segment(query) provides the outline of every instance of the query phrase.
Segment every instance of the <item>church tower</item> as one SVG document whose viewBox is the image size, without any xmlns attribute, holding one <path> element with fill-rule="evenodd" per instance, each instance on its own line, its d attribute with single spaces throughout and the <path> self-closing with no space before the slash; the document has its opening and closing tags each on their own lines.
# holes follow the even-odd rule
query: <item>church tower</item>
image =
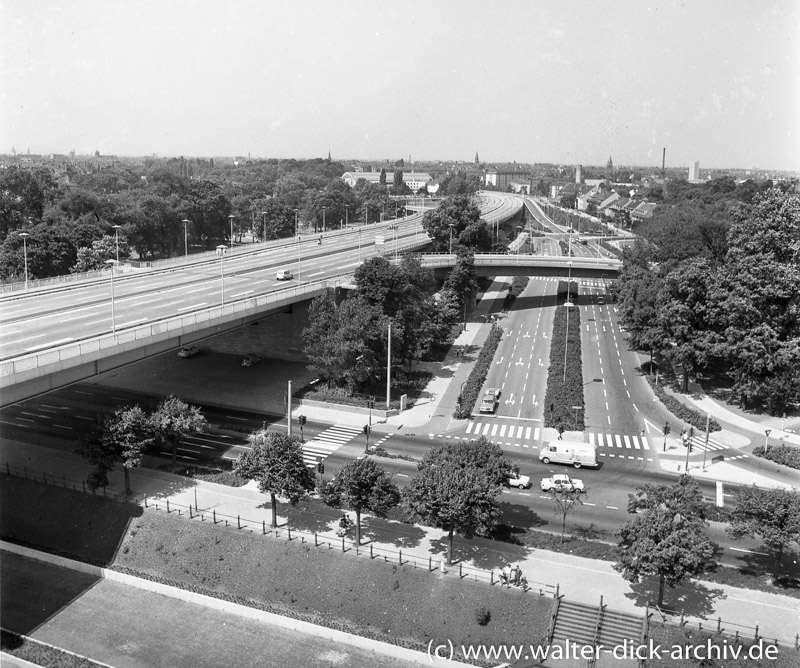
<svg viewBox="0 0 800 668">
<path fill-rule="evenodd" d="M 610 155 L 606 166 L 608 171 L 611 173 L 613 173 L 613 162 L 611 157 Z"/>
<path fill-rule="evenodd" d="M 476 152 L 475 157 L 474 163 L 476 167 L 479 165 L 479 159 L 478 152 Z"/>
</svg>

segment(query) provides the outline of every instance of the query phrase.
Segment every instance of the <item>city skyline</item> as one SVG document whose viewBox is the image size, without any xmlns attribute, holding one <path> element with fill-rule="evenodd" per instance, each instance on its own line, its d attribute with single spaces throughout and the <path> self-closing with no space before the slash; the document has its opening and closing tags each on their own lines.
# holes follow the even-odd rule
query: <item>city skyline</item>
<svg viewBox="0 0 800 668">
<path fill-rule="evenodd" d="M 111 154 L 122 156 L 252 156 L 256 158 L 315 158 L 354 159 L 470 162 L 477 151 L 486 164 L 510 162 L 603 165 L 611 154 L 615 165 L 660 167 L 664 147 L 667 168 L 686 168 L 696 161 L 711 168 L 800 171 L 800 66 L 797 43 L 800 32 L 800 4 L 786 1 L 764 5 L 743 0 L 691 4 L 614 2 L 602 4 L 507 1 L 489 8 L 476 2 L 436 1 L 413 15 L 387 2 L 352 2 L 343 7 L 307 0 L 301 12 L 279 3 L 246 1 L 233 5 L 177 0 L 166 5 L 148 0 L 97 4 L 83 1 L 55 6 L 11 0 L 5 3 L 0 25 L 4 85 L 0 91 L 0 152 Z"/>
</svg>

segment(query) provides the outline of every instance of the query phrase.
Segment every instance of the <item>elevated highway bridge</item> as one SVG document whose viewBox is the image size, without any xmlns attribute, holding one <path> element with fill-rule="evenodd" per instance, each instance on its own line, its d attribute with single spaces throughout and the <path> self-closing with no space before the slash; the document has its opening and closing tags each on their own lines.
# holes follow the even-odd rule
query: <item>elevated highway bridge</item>
<svg viewBox="0 0 800 668">
<path fill-rule="evenodd" d="M 122 267 L 68 283 L 53 282 L 29 286 L 28 291 L 7 291 L 0 300 L 1 337 L 0 342 L 0 405 L 6 405 L 259 320 L 352 282 L 352 273 L 363 260 L 379 254 L 391 257 L 423 248 L 430 241 L 421 226 L 422 213 L 393 221 L 326 233 L 321 245 L 316 235 L 259 244 L 217 256 L 213 253 L 160 263 L 137 269 Z M 510 274 L 567 275 L 570 270 L 563 258 L 491 255 L 475 258 L 481 274 Z M 516 216 L 522 207 L 522 199 L 497 193 L 482 193 L 480 200 L 483 218 L 492 225 Z M 573 263 L 574 276 L 613 276 L 613 265 Z M 453 256 L 436 256 L 424 261 L 433 268 L 452 266 Z M 289 270 L 293 276 L 289 281 L 277 281 L 278 270 Z"/>
</svg>

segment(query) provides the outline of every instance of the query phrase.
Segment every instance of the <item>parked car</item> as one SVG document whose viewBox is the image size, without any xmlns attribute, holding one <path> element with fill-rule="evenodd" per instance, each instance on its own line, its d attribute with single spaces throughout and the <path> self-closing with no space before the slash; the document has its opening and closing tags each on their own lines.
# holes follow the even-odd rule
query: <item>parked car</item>
<svg viewBox="0 0 800 668">
<path fill-rule="evenodd" d="M 531 481 L 530 477 L 516 473 L 512 471 L 508 476 L 505 484 L 510 487 L 515 487 L 519 489 L 525 489 L 531 487 Z"/>
<path fill-rule="evenodd" d="M 178 353 L 178 356 L 184 358 L 192 357 L 200 352 L 200 348 L 195 345 L 189 345 L 187 346 L 183 346 Z"/>
<path fill-rule="evenodd" d="M 555 474 L 548 478 L 543 478 L 540 485 L 542 491 L 572 491 L 585 492 L 585 488 L 582 480 L 574 479 L 570 479 L 566 474 Z"/>
<path fill-rule="evenodd" d="M 249 367 L 254 365 L 261 361 L 261 357 L 255 354 L 252 354 L 245 356 L 241 363 L 243 367 Z"/>
<path fill-rule="evenodd" d="M 292 272 L 288 270 L 279 270 L 276 275 L 277 280 L 289 280 L 293 278 Z"/>
</svg>

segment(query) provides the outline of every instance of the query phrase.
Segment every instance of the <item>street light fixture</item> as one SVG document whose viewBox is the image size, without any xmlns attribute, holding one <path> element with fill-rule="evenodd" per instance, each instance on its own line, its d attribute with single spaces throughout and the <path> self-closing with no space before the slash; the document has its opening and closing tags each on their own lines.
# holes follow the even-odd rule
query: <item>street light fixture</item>
<svg viewBox="0 0 800 668">
<path fill-rule="evenodd" d="M 109 265 L 110 269 L 111 300 L 112 326 L 112 334 L 115 335 L 116 333 L 115 322 L 115 310 L 114 279 L 114 268 L 118 261 L 111 259 L 105 261 L 105 264 Z"/>
<path fill-rule="evenodd" d="M 230 221 L 230 245 L 231 251 L 233 248 L 233 221 L 235 217 L 232 213 L 228 217 Z"/>
<path fill-rule="evenodd" d="M 28 292 L 28 274 L 27 253 L 26 240 L 29 236 L 30 233 L 22 232 L 18 235 L 23 239 L 24 261 L 24 273 L 25 291 Z"/>
<path fill-rule="evenodd" d="M 112 226 L 115 231 L 116 258 L 116 262 L 119 263 L 119 245 L 118 232 L 121 227 L 121 226 L 117 224 Z"/>
<path fill-rule="evenodd" d="M 297 237 L 298 245 L 298 266 L 297 275 L 298 287 L 300 284 L 301 260 L 301 237 L 298 231 L 298 219 L 299 209 L 295 208 L 294 210 L 295 216 L 295 233 Z"/>
<path fill-rule="evenodd" d="M 221 284 L 221 307 L 224 307 L 224 256 L 227 250 L 225 245 L 222 244 L 217 246 L 216 250 L 220 258 Z"/>
<path fill-rule="evenodd" d="M 323 206 L 322 208 L 323 214 L 323 222 L 322 229 L 323 235 L 326 231 L 326 212 L 327 206 Z"/>
<path fill-rule="evenodd" d="M 185 257 L 188 262 L 188 227 L 187 227 L 190 222 L 188 219 L 183 219 L 182 222 L 184 226 L 184 230 L 185 252 Z"/>
</svg>

